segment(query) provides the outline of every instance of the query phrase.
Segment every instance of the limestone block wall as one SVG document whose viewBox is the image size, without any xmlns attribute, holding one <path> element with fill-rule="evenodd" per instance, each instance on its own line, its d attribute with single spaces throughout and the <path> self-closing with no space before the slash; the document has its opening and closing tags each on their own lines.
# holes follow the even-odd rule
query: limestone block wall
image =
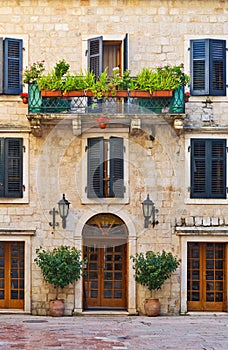
<svg viewBox="0 0 228 350">
<path fill-rule="evenodd" d="M 71 71 L 79 71 L 87 66 L 87 56 L 83 49 L 84 37 L 104 35 L 117 36 L 129 34 L 129 68 L 133 75 L 145 66 L 154 67 L 166 64 L 179 64 L 183 62 L 189 73 L 189 53 L 186 43 L 192 37 L 200 36 L 205 37 L 220 36 L 224 38 L 227 34 L 227 25 L 228 5 L 227 1 L 201 0 L 186 1 L 178 0 L 171 1 L 161 0 L 80 0 L 24 0 L 14 1 L 2 0 L 0 12 L 0 34 L 4 37 L 8 35 L 24 37 L 24 67 L 36 61 L 44 60 L 47 69 L 51 69 L 56 62 L 63 58 L 71 64 Z M 74 245 L 81 248 L 81 242 L 78 238 L 79 232 L 75 232 L 75 224 L 91 207 L 81 203 L 82 180 L 81 175 L 83 157 L 81 136 L 74 137 L 70 121 L 57 126 L 49 125 L 43 126 L 43 134 L 41 138 L 37 138 L 30 134 L 29 139 L 29 201 L 23 205 L 0 203 L 0 225 L 6 227 L 35 227 L 36 232 L 32 239 L 31 249 L 32 293 L 31 292 L 32 313 L 43 315 L 47 313 L 48 300 L 54 295 L 53 289 L 46 285 L 33 261 L 35 257 L 35 249 L 41 245 L 47 248 L 64 244 Z M 142 121 L 142 133 L 136 136 L 129 135 L 129 170 L 130 202 L 119 209 L 129 213 L 129 220 L 133 221 L 137 232 L 136 251 L 157 250 L 165 249 L 180 255 L 179 237 L 175 233 L 175 226 L 209 226 L 226 225 L 228 216 L 226 205 L 213 206 L 185 204 L 185 133 L 178 135 L 170 125 L 161 121 L 153 125 L 146 121 Z M 187 118 L 185 122 L 187 126 L 227 126 L 227 98 L 214 98 L 210 109 L 204 109 L 204 98 L 193 97 L 186 107 Z M 27 106 L 23 104 L 18 96 L 10 96 L 0 95 L 0 128 L 10 130 L 14 127 L 30 131 L 30 126 L 27 116 Z M 178 269 L 171 279 L 155 295 L 161 299 L 162 313 L 178 314 L 180 307 L 180 273 Z M 66 193 L 66 197 L 71 203 L 71 211 L 66 230 L 59 227 L 54 231 L 49 224 L 51 217 L 49 212 L 59 200 L 59 193 Z M 158 210 L 157 217 L 159 224 L 144 230 L 141 205 L 148 192 Z M 71 286 L 63 291 L 62 297 L 66 300 L 66 314 L 71 314 L 74 304 L 74 288 Z M 142 287 L 137 286 L 137 309 L 143 313 L 143 299 L 150 294 Z"/>
</svg>

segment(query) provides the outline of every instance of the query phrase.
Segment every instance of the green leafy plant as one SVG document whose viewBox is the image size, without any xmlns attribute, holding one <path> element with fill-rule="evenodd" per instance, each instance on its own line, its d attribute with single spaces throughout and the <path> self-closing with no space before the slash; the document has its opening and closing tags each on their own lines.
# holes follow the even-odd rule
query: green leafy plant
<svg viewBox="0 0 228 350">
<path fill-rule="evenodd" d="M 110 88 L 108 84 L 108 79 L 107 70 L 107 66 L 103 72 L 102 72 L 94 83 L 91 87 L 91 90 L 95 99 L 101 99 L 105 97 L 108 97 L 109 90 Z"/>
<path fill-rule="evenodd" d="M 37 80 L 37 84 L 40 90 L 51 90 L 49 91 L 63 90 L 64 84 L 64 83 L 61 77 L 56 76 L 54 72 L 52 70 L 52 72 L 45 75 L 43 75 Z"/>
<path fill-rule="evenodd" d="M 183 65 L 175 66 L 171 66 L 167 65 L 159 68 L 153 69 L 145 67 L 139 72 L 134 80 L 131 88 L 137 90 L 141 90 L 150 91 L 151 94 L 155 90 L 175 90 L 180 86 L 189 84 L 190 77 L 183 72 Z"/>
<path fill-rule="evenodd" d="M 26 68 L 23 73 L 23 83 L 28 84 L 32 84 L 37 82 L 37 78 L 38 80 L 42 75 L 45 70 L 44 63 L 44 61 L 39 61 L 34 63 L 30 66 L 26 67 Z"/>
<path fill-rule="evenodd" d="M 56 290 L 56 299 L 58 299 L 59 288 L 63 288 L 70 284 L 71 284 L 80 279 L 83 274 L 83 268 L 86 263 L 86 259 L 82 260 L 81 257 L 81 251 L 76 249 L 75 247 L 63 246 L 50 250 L 46 250 L 41 247 L 36 250 L 37 257 L 34 260 L 36 264 L 40 267 L 42 274 L 46 282 L 53 285 Z"/>
<path fill-rule="evenodd" d="M 142 253 L 138 253 L 134 256 L 130 256 L 133 262 L 133 268 L 135 271 L 135 278 L 136 282 L 142 285 L 147 287 L 149 291 L 155 290 L 159 290 L 166 280 L 170 277 L 172 272 L 176 270 L 180 263 L 180 260 L 175 256 L 173 256 L 171 252 L 165 252 L 164 249 L 161 253 L 159 252 L 148 251 L 144 254 Z"/>
<path fill-rule="evenodd" d="M 70 67 L 70 65 L 63 59 L 61 60 L 55 64 L 54 69 L 54 73 L 56 77 L 61 78 L 67 73 Z"/>
</svg>

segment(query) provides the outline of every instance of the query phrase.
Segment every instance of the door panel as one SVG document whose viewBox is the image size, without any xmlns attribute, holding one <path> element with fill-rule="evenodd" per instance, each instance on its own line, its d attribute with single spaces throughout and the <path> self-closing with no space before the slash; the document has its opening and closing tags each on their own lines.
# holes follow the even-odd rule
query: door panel
<svg viewBox="0 0 228 350">
<path fill-rule="evenodd" d="M 84 246 L 84 255 L 88 260 L 86 272 L 86 276 L 84 279 L 84 308 L 126 308 L 126 244 L 117 246 L 104 248 L 90 247 Z"/>
<path fill-rule="evenodd" d="M 213 243 L 188 243 L 188 311 L 226 311 L 226 306 L 225 299 L 226 301 L 225 261 L 225 244 Z"/>
<path fill-rule="evenodd" d="M 24 242 L 0 242 L 0 308 L 24 309 Z"/>
</svg>

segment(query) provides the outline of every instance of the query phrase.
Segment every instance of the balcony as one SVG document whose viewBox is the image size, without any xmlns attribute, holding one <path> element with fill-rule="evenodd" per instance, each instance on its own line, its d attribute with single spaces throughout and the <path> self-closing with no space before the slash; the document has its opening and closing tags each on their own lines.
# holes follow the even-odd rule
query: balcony
<svg viewBox="0 0 228 350">
<path fill-rule="evenodd" d="M 39 90 L 37 85 L 29 85 L 28 108 L 28 118 L 31 124 L 32 132 L 37 136 L 41 136 L 41 126 L 45 123 L 57 123 L 58 121 L 68 119 L 73 120 L 80 124 L 91 123 L 99 117 L 112 116 L 112 120 L 118 120 L 118 124 L 122 122 L 125 124 L 127 119 L 130 124 L 132 119 L 146 120 L 152 120 L 158 118 L 173 124 L 175 120 L 183 121 L 185 114 L 184 87 L 180 87 L 174 91 L 164 91 L 161 97 L 160 92 L 153 92 L 152 96 L 148 91 L 146 96 L 138 95 L 139 92 L 142 93 L 142 91 L 129 91 L 117 92 L 115 96 L 108 96 L 99 100 L 95 100 L 90 92 L 84 91 L 78 96 L 79 92 L 71 93 L 71 96 L 60 93 L 62 92 L 52 91 L 53 96 L 43 93 Z"/>
</svg>

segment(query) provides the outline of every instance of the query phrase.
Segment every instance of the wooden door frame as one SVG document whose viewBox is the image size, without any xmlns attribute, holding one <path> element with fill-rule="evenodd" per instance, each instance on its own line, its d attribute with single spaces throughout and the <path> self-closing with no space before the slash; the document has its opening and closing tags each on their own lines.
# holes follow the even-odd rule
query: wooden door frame
<svg viewBox="0 0 228 350">
<path fill-rule="evenodd" d="M 181 255 L 181 301 L 180 299 L 181 304 L 181 308 L 180 313 L 183 314 L 188 314 L 187 303 L 187 243 L 190 242 L 205 243 L 203 242 L 214 243 L 227 243 L 226 250 L 226 257 L 228 258 L 228 237 L 225 235 L 227 230 L 225 228 L 221 228 L 217 232 L 213 227 L 203 228 L 205 235 L 197 235 L 199 236 L 194 235 L 194 231 L 196 231 L 195 227 L 189 228 L 191 227 L 178 227 L 176 230 L 177 235 L 180 237 Z M 226 277 L 228 272 L 228 262 L 226 258 L 226 264 L 225 269 Z M 228 278 L 226 278 L 225 290 L 228 291 Z M 226 306 L 228 302 L 228 297 L 226 292 Z M 224 229 L 224 234 L 222 233 Z M 228 310 L 223 310 L 227 312 Z"/>
<path fill-rule="evenodd" d="M 127 293 L 127 310 L 130 315 L 137 315 L 136 300 L 136 284 L 134 276 L 134 271 L 130 262 L 130 256 L 135 255 L 137 250 L 136 241 L 137 236 L 135 227 L 133 222 L 130 217 L 128 212 L 123 209 L 117 213 L 110 210 L 109 213 L 116 215 L 124 222 L 126 226 L 128 231 L 128 235 L 126 263 L 126 269 L 128 277 L 128 283 L 126 291 Z M 81 217 L 78 221 L 75 228 L 75 235 L 74 239 L 76 248 L 82 250 L 83 246 L 82 234 L 83 228 L 86 223 L 94 214 L 94 210 L 88 208 L 88 209 Z M 73 312 L 75 315 L 83 313 L 83 283 L 81 278 L 75 285 L 75 298 L 74 302 L 75 306 Z M 96 213 L 98 214 L 103 212 L 103 208 L 101 204 L 97 208 Z"/>
</svg>

